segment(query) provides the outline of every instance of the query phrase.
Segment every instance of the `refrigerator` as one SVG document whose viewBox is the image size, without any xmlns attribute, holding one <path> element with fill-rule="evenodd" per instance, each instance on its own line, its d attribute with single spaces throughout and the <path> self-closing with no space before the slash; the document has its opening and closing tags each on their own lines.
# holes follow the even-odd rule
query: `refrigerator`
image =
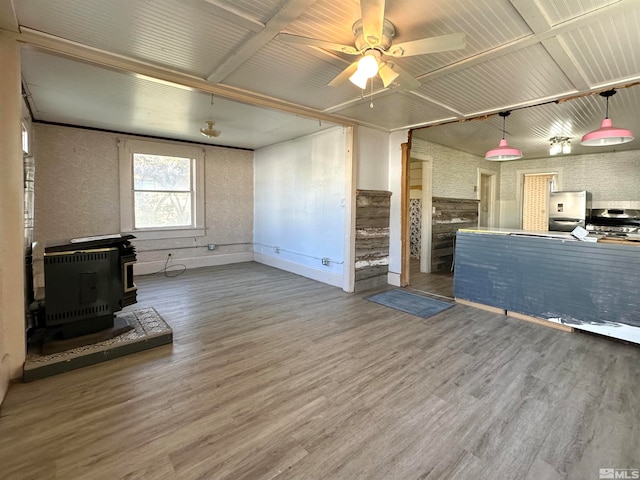
<svg viewBox="0 0 640 480">
<path fill-rule="evenodd" d="M 585 191 L 563 191 L 559 192 L 551 192 L 549 196 L 549 231 L 558 231 L 571 232 L 577 225 L 585 228 L 586 222 L 590 215 L 591 205 L 591 196 L 589 192 Z"/>
</svg>

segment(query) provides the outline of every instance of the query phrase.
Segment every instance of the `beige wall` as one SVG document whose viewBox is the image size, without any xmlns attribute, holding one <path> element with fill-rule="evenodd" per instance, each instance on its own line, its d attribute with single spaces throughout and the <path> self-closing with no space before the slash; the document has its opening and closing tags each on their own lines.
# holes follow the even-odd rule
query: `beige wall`
<svg viewBox="0 0 640 480">
<path fill-rule="evenodd" d="M 117 140 L 128 136 L 75 128 L 35 124 L 34 140 L 36 165 L 35 196 L 35 239 L 39 242 L 38 257 L 36 261 L 37 282 L 42 282 L 41 257 L 43 245 L 48 242 L 78 237 L 120 232 L 119 163 Z M 135 240 L 139 264 L 162 265 L 170 252 L 174 264 L 182 260 L 193 266 L 233 261 L 237 252 L 245 252 L 247 256 L 252 253 L 253 221 L 253 152 L 244 150 L 204 146 L 205 154 L 206 236 L 164 240 Z M 214 251 L 208 251 L 206 246 L 209 242 L 218 245 Z"/>
<path fill-rule="evenodd" d="M 19 53 L 17 44 L 8 34 L 0 32 L 0 63 L 2 70 L 0 77 L 0 279 L 0 404 L 4 398 L 9 385 L 9 380 L 21 376 L 25 355 L 24 263 L 23 176 L 23 162 L 21 144 L 21 98 Z"/>
</svg>

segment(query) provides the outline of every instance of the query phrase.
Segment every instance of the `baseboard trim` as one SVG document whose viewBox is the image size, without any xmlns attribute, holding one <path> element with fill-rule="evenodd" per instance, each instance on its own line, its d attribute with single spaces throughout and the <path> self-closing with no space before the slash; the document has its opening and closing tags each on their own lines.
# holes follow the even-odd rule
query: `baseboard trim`
<svg viewBox="0 0 640 480">
<path fill-rule="evenodd" d="M 518 319 L 541 325 L 563 331 L 568 332 L 573 332 L 574 328 L 570 326 L 557 322 L 555 322 L 540 318 L 516 312 L 511 311 L 507 311 L 507 316 Z"/>
<path fill-rule="evenodd" d="M 169 263 L 168 267 L 170 270 L 172 265 L 185 265 L 188 269 L 195 268 L 223 265 L 235 263 L 249 262 L 254 260 L 254 256 L 253 252 L 238 252 L 240 253 L 222 254 L 208 256 L 181 258 L 172 259 Z M 167 261 L 163 260 L 162 261 L 142 262 L 136 262 L 134 265 L 134 275 L 144 275 L 162 271 Z"/>
<path fill-rule="evenodd" d="M 488 305 L 459 298 L 455 298 L 455 302 L 460 304 L 465 305 L 484 310 L 502 315 L 506 315 L 507 311 L 501 308 Z"/>
<path fill-rule="evenodd" d="M 327 284 L 343 289 L 344 284 L 344 276 L 333 273 L 319 270 L 270 256 L 258 253 L 254 253 L 253 261 L 286 271 Z"/>
<path fill-rule="evenodd" d="M 388 284 L 395 286 L 400 287 L 400 282 L 401 276 L 399 273 L 389 272 L 387 274 L 387 280 Z"/>
</svg>

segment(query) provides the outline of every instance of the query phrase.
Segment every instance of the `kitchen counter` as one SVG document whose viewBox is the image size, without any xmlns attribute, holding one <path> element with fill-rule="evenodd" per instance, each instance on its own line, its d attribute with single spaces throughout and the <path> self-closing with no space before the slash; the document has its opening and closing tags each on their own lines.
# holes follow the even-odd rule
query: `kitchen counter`
<svg viewBox="0 0 640 480">
<path fill-rule="evenodd" d="M 548 238 L 570 241 L 582 241 L 572 236 L 570 232 L 538 231 L 529 231 L 516 229 L 512 229 L 489 227 L 479 227 L 471 229 L 461 229 L 458 231 L 503 235 Z M 640 246 L 640 235 L 629 235 L 629 237 L 606 236 L 601 234 L 590 233 L 585 241 L 591 242 L 632 245 Z"/>
<path fill-rule="evenodd" d="M 640 251 L 636 242 L 616 241 L 578 241 L 566 232 L 532 232 L 504 229 L 467 229 L 458 231 L 456 239 L 454 277 L 454 294 L 456 299 L 489 307 L 499 311 L 530 317 L 554 324 L 585 330 L 640 343 Z"/>
</svg>

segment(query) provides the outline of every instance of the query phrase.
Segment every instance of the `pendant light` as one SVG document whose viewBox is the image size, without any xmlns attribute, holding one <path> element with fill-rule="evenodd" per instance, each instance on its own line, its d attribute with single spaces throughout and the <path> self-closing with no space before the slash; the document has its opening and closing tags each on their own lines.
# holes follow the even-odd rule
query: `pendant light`
<svg viewBox="0 0 640 480">
<path fill-rule="evenodd" d="M 581 141 L 581 145 L 586 146 L 608 146 L 626 143 L 635 140 L 630 130 L 616 127 L 613 126 L 612 121 L 609 117 L 609 98 L 617 92 L 613 88 L 612 90 L 601 92 L 600 95 L 606 98 L 606 115 L 599 129 L 595 130 L 584 135 Z"/>
<path fill-rule="evenodd" d="M 487 152 L 485 156 L 485 160 L 496 161 L 501 161 L 514 160 L 522 158 L 522 152 L 515 148 L 509 147 L 505 138 L 506 126 L 506 117 L 510 115 L 511 111 L 499 112 L 499 114 L 503 119 L 503 127 L 502 129 L 503 135 L 498 147 Z"/>
</svg>

